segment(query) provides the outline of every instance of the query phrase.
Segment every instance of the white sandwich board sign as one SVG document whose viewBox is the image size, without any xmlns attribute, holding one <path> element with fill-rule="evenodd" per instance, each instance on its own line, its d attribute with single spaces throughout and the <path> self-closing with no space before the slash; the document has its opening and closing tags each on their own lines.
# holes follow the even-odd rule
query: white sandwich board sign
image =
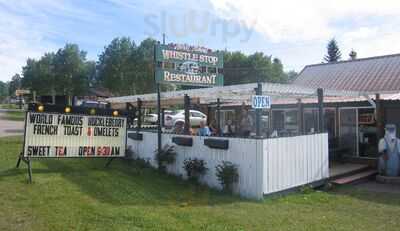
<svg viewBox="0 0 400 231">
<path fill-rule="evenodd" d="M 92 115 L 68 114 L 37 112 L 27 112 L 25 124 L 25 135 L 23 151 L 23 156 L 30 158 L 44 158 L 51 157 L 55 158 L 74 157 L 88 158 L 93 157 L 105 157 L 112 158 L 125 156 L 127 119 L 123 117 L 104 116 Z"/>
</svg>

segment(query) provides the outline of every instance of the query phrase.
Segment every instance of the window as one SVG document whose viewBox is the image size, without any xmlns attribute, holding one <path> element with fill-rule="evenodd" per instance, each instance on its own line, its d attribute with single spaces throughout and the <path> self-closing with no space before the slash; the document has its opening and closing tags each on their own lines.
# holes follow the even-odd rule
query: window
<svg viewBox="0 0 400 231">
<path fill-rule="evenodd" d="M 191 112 L 191 116 L 194 117 L 198 117 L 202 118 L 203 116 L 201 113 L 197 112 Z"/>
<path fill-rule="evenodd" d="M 310 134 L 314 133 L 318 131 L 318 109 L 304 109 L 304 119 L 303 117 L 304 123 L 304 130 L 305 134 Z"/>
</svg>

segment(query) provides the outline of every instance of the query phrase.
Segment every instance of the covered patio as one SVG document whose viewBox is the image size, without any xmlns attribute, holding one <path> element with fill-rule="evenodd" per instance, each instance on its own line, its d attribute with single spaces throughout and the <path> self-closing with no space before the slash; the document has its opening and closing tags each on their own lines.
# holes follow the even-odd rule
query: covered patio
<svg viewBox="0 0 400 231">
<path fill-rule="evenodd" d="M 147 160 L 156 168 L 157 164 L 154 160 L 154 150 L 166 144 L 176 145 L 179 157 L 176 163 L 168 168 L 168 172 L 177 175 L 184 175 L 182 168 L 183 161 L 188 158 L 200 158 L 206 160 L 210 170 L 203 179 L 203 183 L 216 188 L 220 188 L 215 177 L 215 166 L 222 161 L 229 161 L 239 166 L 240 179 L 235 192 L 245 197 L 260 199 L 263 195 L 280 192 L 307 184 L 323 184 L 329 177 L 329 154 L 328 135 L 324 118 L 324 100 L 329 99 L 348 97 L 355 97 L 369 99 L 367 95 L 360 92 L 340 91 L 334 91 L 308 88 L 289 84 L 256 83 L 248 84 L 167 92 L 161 93 L 160 106 L 162 110 L 183 107 L 185 111 L 185 134 L 175 134 L 164 128 L 162 120 L 158 120 L 158 126 L 147 129 L 142 127 L 143 108 L 157 108 L 157 94 L 152 94 L 117 97 L 107 99 L 116 108 L 128 108 L 134 112 L 131 121 L 138 117 L 137 123 L 133 123 L 128 135 L 128 144 L 136 155 Z M 264 109 L 251 109 L 251 99 L 252 95 L 267 95 L 271 97 L 272 105 L 290 105 L 296 109 L 296 121 L 288 121 L 296 123 L 296 132 L 286 132 L 278 131 L 274 126 L 274 114 L 272 108 Z M 189 110 L 196 109 L 206 114 L 208 121 L 215 120 L 218 132 L 209 137 L 199 136 L 189 132 L 190 126 Z M 241 115 L 237 114 L 244 110 L 251 113 L 255 122 L 249 136 L 236 135 L 227 137 L 221 131 L 226 122 L 226 118 L 234 119 L 236 124 L 240 124 Z M 304 119 L 305 108 L 304 104 L 311 102 L 317 104 L 317 116 L 312 117 L 309 121 Z M 308 123 L 316 124 L 313 130 L 308 132 L 305 128 Z M 230 118 L 225 112 L 226 108 L 234 108 Z M 331 169 L 331 173 L 340 171 Z M 157 118 L 165 118 L 162 114 Z M 350 168 L 340 168 L 344 171 Z M 157 144 L 157 140 L 162 143 Z"/>
</svg>

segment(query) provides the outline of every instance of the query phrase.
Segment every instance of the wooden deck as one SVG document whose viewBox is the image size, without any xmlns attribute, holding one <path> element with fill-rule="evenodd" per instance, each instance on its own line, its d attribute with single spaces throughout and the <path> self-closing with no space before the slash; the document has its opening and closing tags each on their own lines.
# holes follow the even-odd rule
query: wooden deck
<svg viewBox="0 0 400 231">
<path fill-rule="evenodd" d="M 345 163 L 341 163 L 331 162 L 329 168 L 329 170 L 330 178 L 333 179 L 347 175 L 352 174 L 358 173 L 358 172 L 369 169 L 370 167 L 367 165 L 359 164 Z"/>
</svg>

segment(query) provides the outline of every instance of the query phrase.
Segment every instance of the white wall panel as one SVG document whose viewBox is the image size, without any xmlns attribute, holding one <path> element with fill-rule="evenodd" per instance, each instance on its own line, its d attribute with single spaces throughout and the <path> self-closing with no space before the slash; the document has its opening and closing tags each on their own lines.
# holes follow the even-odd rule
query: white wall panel
<svg viewBox="0 0 400 231">
<path fill-rule="evenodd" d="M 267 194 L 277 192 L 324 179 L 329 177 L 328 148 L 328 139 L 327 134 L 317 134 L 291 137 L 268 139 L 263 140 L 264 166 L 263 165 L 264 172 L 263 176 L 264 184 L 264 193 Z"/>
</svg>

